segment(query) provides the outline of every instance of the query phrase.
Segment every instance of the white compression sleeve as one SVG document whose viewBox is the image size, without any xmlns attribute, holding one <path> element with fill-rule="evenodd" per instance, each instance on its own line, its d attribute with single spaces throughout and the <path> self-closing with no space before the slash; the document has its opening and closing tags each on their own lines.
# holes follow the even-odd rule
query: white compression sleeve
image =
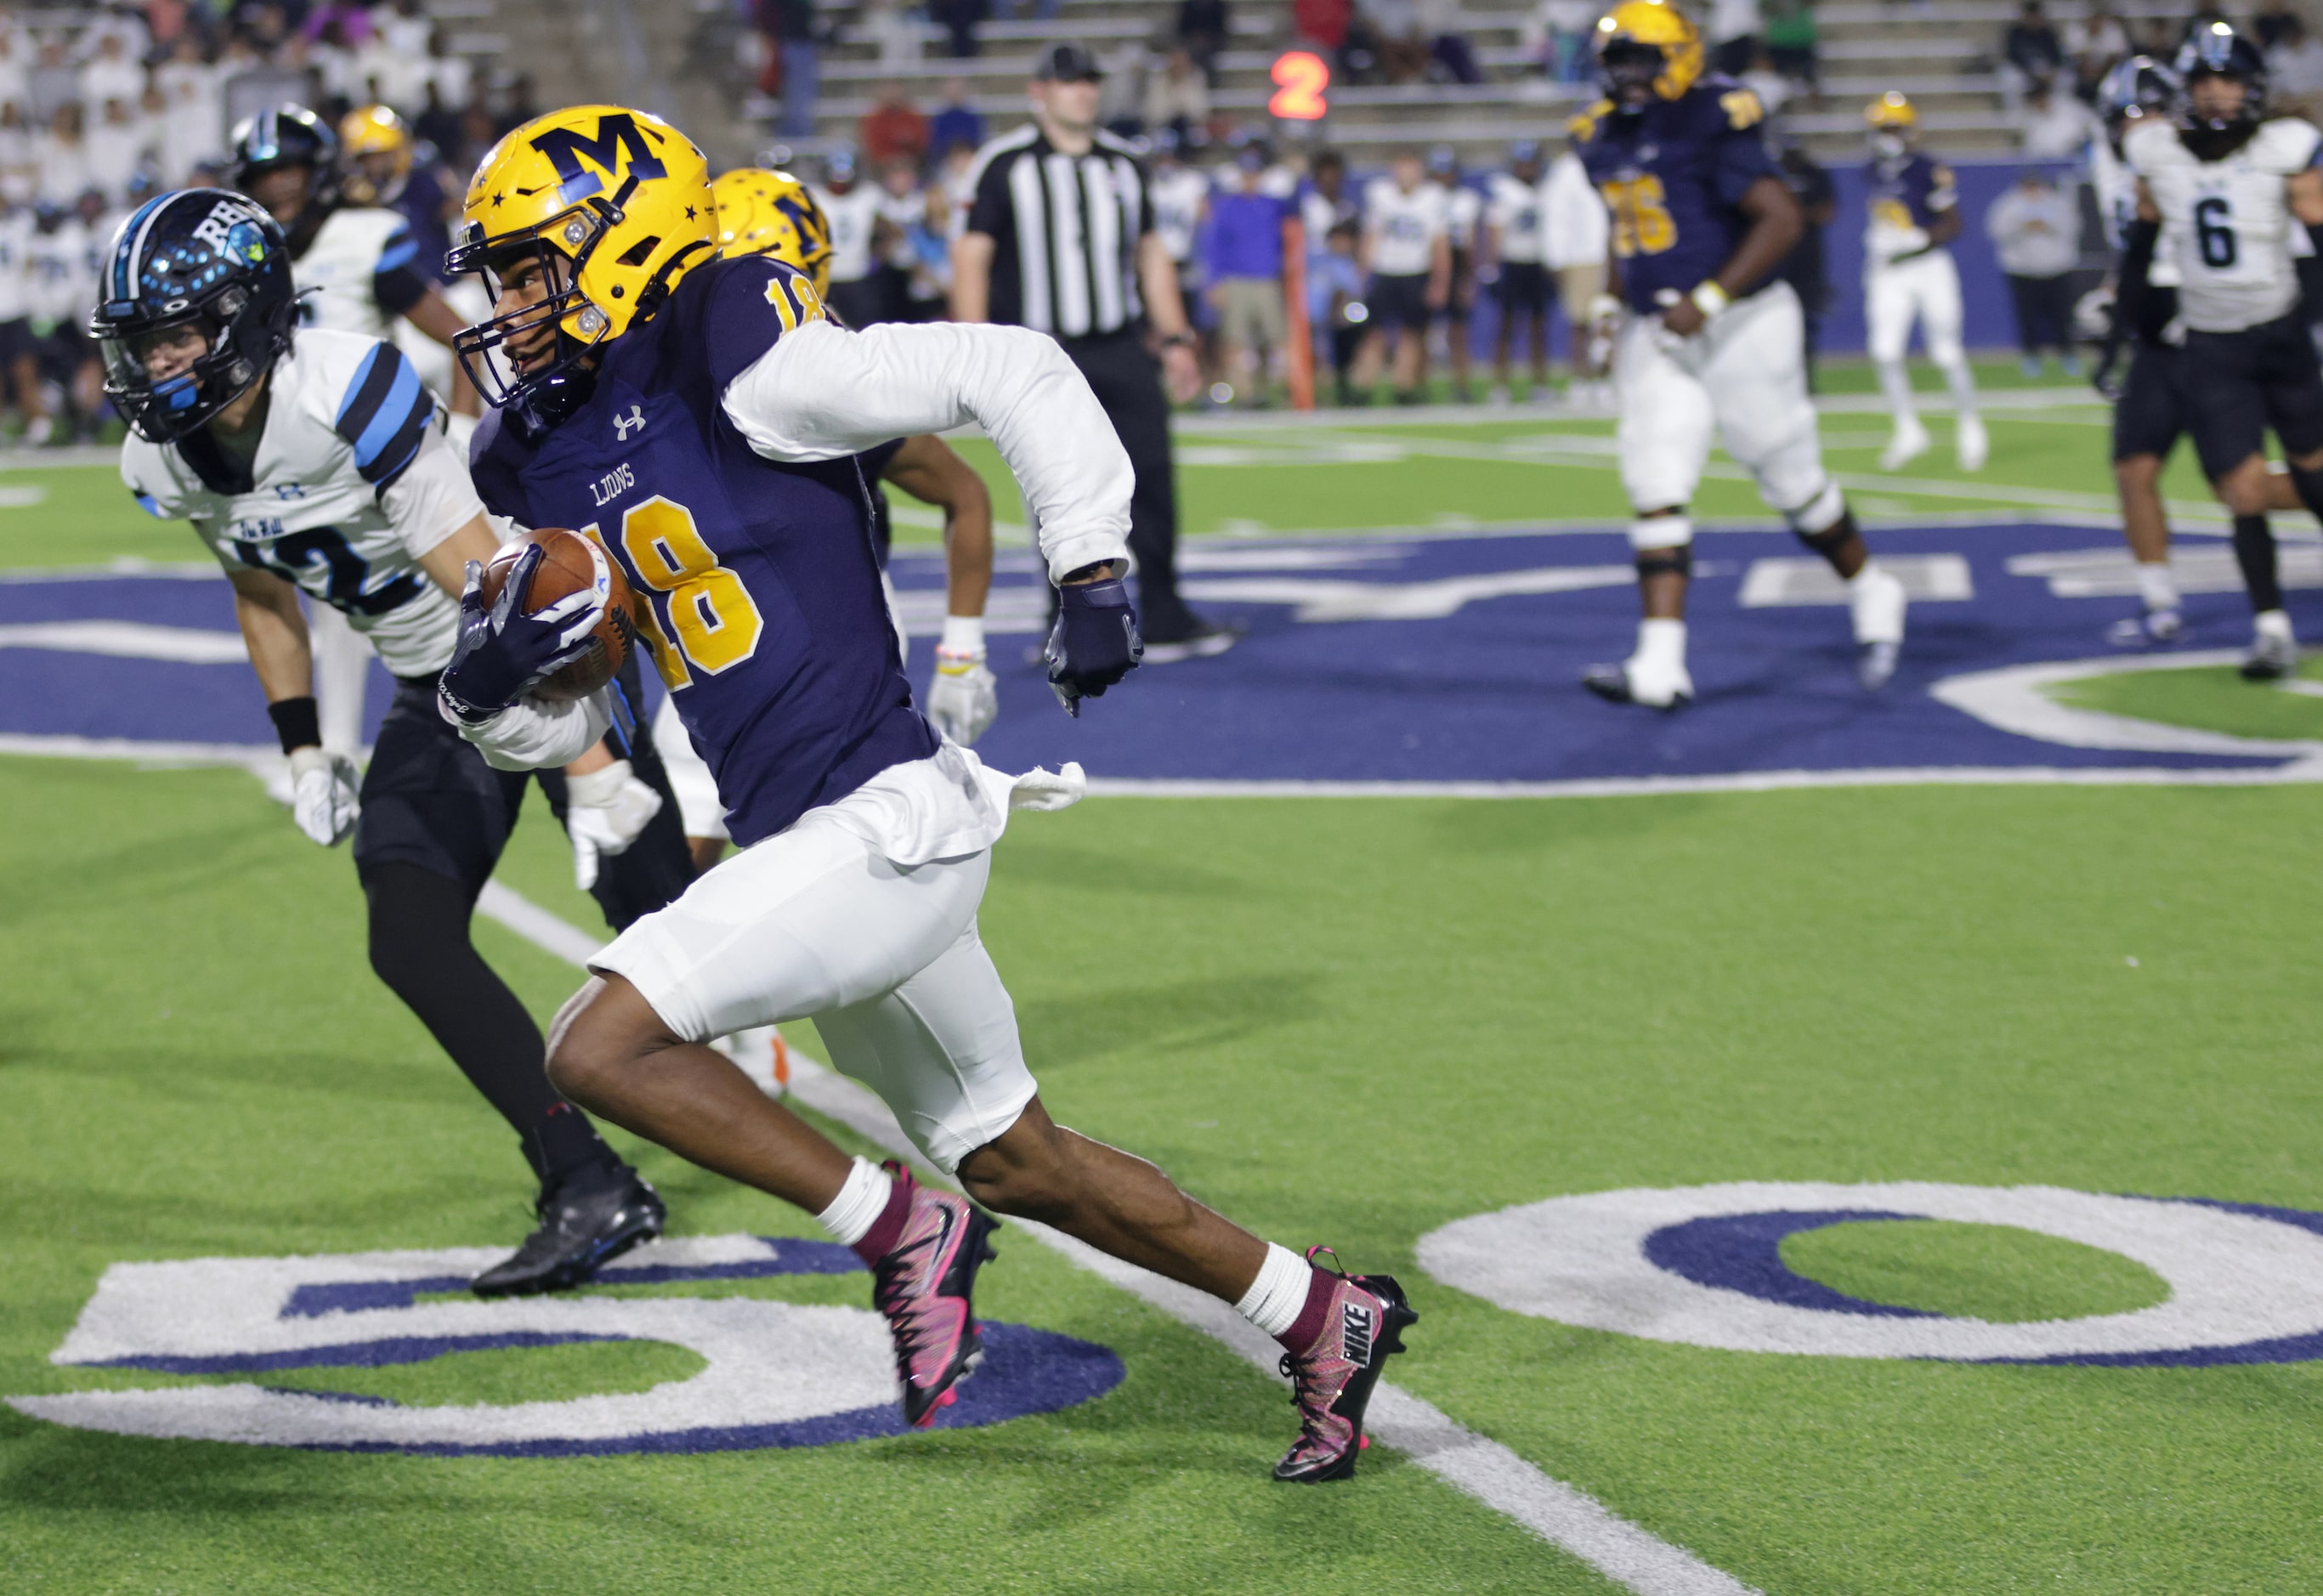
<svg viewBox="0 0 2323 1596">
<path fill-rule="evenodd" d="M 836 1242 L 851 1246 L 861 1241 L 884 1212 L 892 1193 L 892 1179 L 882 1169 L 858 1155 L 839 1195 L 816 1217 Z"/>
<path fill-rule="evenodd" d="M 1250 1289 L 1235 1306 L 1235 1311 L 1265 1333 L 1279 1337 L 1289 1331 L 1307 1301 L 1314 1266 L 1281 1244 L 1269 1243 L 1264 1261 Z"/>
</svg>

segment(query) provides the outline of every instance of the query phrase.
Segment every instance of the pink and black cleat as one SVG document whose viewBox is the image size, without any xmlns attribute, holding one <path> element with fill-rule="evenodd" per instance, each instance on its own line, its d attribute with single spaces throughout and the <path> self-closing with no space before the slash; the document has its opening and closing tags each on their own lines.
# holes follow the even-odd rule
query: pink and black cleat
<svg viewBox="0 0 2323 1596">
<path fill-rule="evenodd" d="M 938 1411 L 956 1401 L 955 1387 L 983 1357 L 970 1298 L 978 1269 L 995 1255 L 988 1238 L 998 1224 L 958 1195 L 920 1187 L 900 1164 L 891 1161 L 884 1166 L 904 1193 L 909 1203 L 900 1237 L 873 1265 L 875 1305 L 888 1321 L 895 1345 L 904 1417 L 915 1428 L 932 1425 Z"/>
<path fill-rule="evenodd" d="M 1301 1436 L 1272 1471 L 1277 1481 L 1314 1483 L 1353 1477 L 1359 1453 L 1369 1445 L 1362 1431 L 1365 1409 L 1385 1359 L 1403 1351 L 1400 1333 L 1419 1318 L 1398 1283 L 1389 1276 L 1347 1276 L 1328 1247 L 1317 1246 L 1306 1253 L 1311 1263 L 1322 1253 L 1330 1253 L 1336 1280 L 1328 1280 L 1321 1326 L 1301 1349 L 1285 1350 L 1281 1371 L 1292 1380 L 1292 1402 L 1300 1417 Z"/>
</svg>

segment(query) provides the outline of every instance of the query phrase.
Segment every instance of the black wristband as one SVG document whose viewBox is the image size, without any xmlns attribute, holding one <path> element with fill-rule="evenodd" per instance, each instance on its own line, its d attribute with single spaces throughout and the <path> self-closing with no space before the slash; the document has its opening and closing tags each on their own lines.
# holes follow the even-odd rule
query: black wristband
<svg viewBox="0 0 2323 1596">
<path fill-rule="evenodd" d="M 287 755 L 301 748 L 320 746 L 320 735 L 317 700 L 311 694 L 271 702 L 268 706 L 268 713 L 276 729 L 282 751 Z"/>
</svg>

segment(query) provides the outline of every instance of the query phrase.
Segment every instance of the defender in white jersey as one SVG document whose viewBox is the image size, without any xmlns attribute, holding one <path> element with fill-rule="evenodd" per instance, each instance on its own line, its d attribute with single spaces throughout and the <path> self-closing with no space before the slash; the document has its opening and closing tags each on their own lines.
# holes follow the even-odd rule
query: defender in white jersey
<svg viewBox="0 0 2323 1596">
<path fill-rule="evenodd" d="M 356 334 L 298 328 L 287 242 L 266 211 L 242 196 L 203 188 L 165 195 L 133 212 L 113 237 L 88 330 L 104 349 L 107 395 L 134 428 L 121 458 L 124 482 L 151 514 L 188 520 L 228 573 L 239 624 L 294 778 L 294 816 L 306 835 L 326 847 L 348 838 L 368 903 L 371 962 L 514 1130 L 541 1186 L 540 1226 L 519 1252 L 473 1282 L 483 1296 L 529 1292 L 575 1285 L 607 1259 L 661 1230 L 661 1202 L 543 1077 L 544 1040 L 522 1004 L 474 950 L 468 919 L 519 811 L 528 778 L 494 771 L 435 711 L 434 680 L 454 653 L 464 566 L 499 549 L 464 463 L 445 441 L 438 404 L 395 347 Z M 351 620 L 402 683 L 358 793 L 354 767 L 321 747 L 300 593 Z M 618 849 L 661 810 L 676 863 L 666 893 L 628 918 L 656 910 L 687 885 L 674 806 L 601 747 L 575 763 L 568 785 L 570 823 L 605 823 Z M 609 830 L 634 818 L 626 839 Z M 658 770 L 640 748 L 639 770 Z"/>
<path fill-rule="evenodd" d="M 448 360 L 449 342 L 464 323 L 433 288 L 432 262 L 422 262 L 407 221 L 394 210 L 342 206 L 336 135 L 324 121 L 301 106 L 284 105 L 246 119 L 233 133 L 235 186 L 267 208 L 288 236 L 302 324 L 394 341 L 398 326 L 409 324 L 441 350 L 443 358 L 423 373 L 463 418 L 481 414 L 482 404 Z M 352 757 L 361 744 L 369 654 L 334 612 L 309 607 L 326 748 Z M 463 447 L 470 422 L 462 421 L 454 436 Z"/>
<path fill-rule="evenodd" d="M 1894 433 L 1880 459 L 1883 470 L 1896 471 L 1926 451 L 1932 441 L 1914 408 L 1905 361 L 1914 324 L 1920 327 L 1928 356 L 1944 375 L 1956 406 L 1956 458 L 1962 471 L 1979 471 L 1988 456 L 1988 437 L 1976 408 L 1976 392 L 1962 344 L 1963 306 L 1958 269 L 1948 247 L 1963 228 L 1951 170 L 1915 148 L 1917 113 L 1905 96 L 1891 90 L 1869 103 L 1865 111 L 1872 157 L 1868 172 L 1868 224 L 1865 242 L 1864 296 L 1868 349 L 1894 418 Z"/>
<path fill-rule="evenodd" d="M 1494 403 L 1505 401 L 1510 396 L 1511 348 L 1529 348 L 1531 379 L 1530 399 L 1538 402 L 1548 398 L 1549 284 L 1545 252 L 1541 144 L 1525 138 L 1509 146 L 1509 170 L 1490 175 L 1483 214 L 1483 240 L 1478 276 L 1492 280 L 1500 314 L 1493 342 Z"/>
<path fill-rule="evenodd" d="M 2135 322 L 2150 316 L 2156 245 L 2166 235 L 2178 275 L 2177 316 L 2186 329 L 2181 389 L 2204 473 L 2234 517 L 2234 544 L 2254 613 L 2254 642 L 2241 669 L 2250 680 L 2279 678 L 2296 666 L 2297 646 L 2282 598 L 2268 509 L 2265 434 L 2272 427 L 2282 445 L 2291 485 L 2303 503 L 2323 515 L 2323 373 L 2301 305 L 2300 271 L 2291 243 L 2297 231 L 2323 231 L 2323 135 L 2305 121 L 2264 118 L 2264 58 L 2225 23 L 2211 23 L 2190 37 L 2175 65 L 2185 87 L 2175 124 L 2144 118 L 2124 140 L 2125 157 L 2138 179 L 2138 212 L 2126 239 L 2121 289 L 2124 311 Z"/>
</svg>

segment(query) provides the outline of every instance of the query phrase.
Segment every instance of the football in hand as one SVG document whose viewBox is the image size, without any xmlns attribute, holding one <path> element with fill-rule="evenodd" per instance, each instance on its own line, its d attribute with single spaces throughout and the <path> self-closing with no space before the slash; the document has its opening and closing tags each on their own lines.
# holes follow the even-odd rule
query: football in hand
<svg viewBox="0 0 2323 1596">
<path fill-rule="evenodd" d="M 583 534 L 562 528 L 537 528 L 505 546 L 482 573 L 481 596 L 487 609 L 498 601 L 513 565 L 529 546 L 539 545 L 545 551 L 526 596 L 525 613 L 534 614 L 573 593 L 601 583 L 608 598 L 603 617 L 590 637 L 586 654 L 550 674 L 531 690 L 536 697 L 555 702 L 583 698 L 606 685 L 621 667 L 635 633 L 630 590 L 619 566 Z"/>
</svg>

